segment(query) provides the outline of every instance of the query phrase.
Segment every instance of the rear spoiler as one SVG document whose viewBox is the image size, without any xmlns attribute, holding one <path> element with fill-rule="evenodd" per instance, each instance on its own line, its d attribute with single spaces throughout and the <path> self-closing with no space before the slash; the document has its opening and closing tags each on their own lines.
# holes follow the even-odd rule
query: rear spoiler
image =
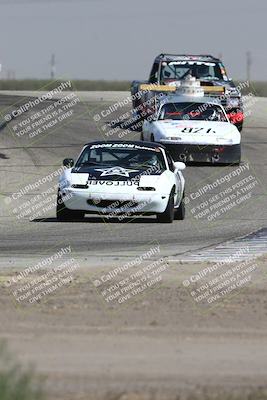
<svg viewBox="0 0 267 400">
<path fill-rule="evenodd" d="M 176 92 L 177 88 L 176 86 L 166 85 L 145 84 L 144 84 L 140 84 L 139 90 L 144 91 L 164 92 Z M 221 86 L 201 86 L 201 87 L 204 91 L 205 94 L 215 94 L 213 93 L 219 94 L 223 94 L 225 91 L 225 87 Z"/>
<path fill-rule="evenodd" d="M 225 92 L 225 87 L 223 86 L 201 86 L 203 89 L 205 94 L 206 93 L 221 93 L 221 94 Z"/>
<path fill-rule="evenodd" d="M 144 91 L 148 91 L 165 92 L 174 92 L 177 90 L 176 86 L 163 85 L 147 84 L 141 84 L 140 86 L 140 90 Z"/>
</svg>

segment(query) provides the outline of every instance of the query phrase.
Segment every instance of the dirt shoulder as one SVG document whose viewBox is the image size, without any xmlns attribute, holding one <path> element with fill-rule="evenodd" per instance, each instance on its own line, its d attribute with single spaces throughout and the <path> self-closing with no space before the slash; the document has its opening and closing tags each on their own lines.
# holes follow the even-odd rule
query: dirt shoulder
<svg viewBox="0 0 267 400">
<path fill-rule="evenodd" d="M 7 339 L 9 346 L 24 364 L 33 363 L 39 373 L 47 377 L 49 399 L 163 399 L 176 399 L 178 395 L 227 392 L 244 394 L 266 387 L 267 341 L 267 296 L 266 259 L 257 260 L 257 273 L 251 277 L 251 281 L 234 292 L 229 292 L 219 301 L 208 304 L 193 297 L 191 292 L 201 287 L 195 283 L 186 288 L 188 278 L 195 276 L 212 264 L 169 264 L 161 274 L 163 279 L 122 304 L 109 300 L 103 295 L 110 285 L 119 283 L 120 278 L 96 288 L 96 280 L 110 273 L 110 268 L 87 269 L 85 264 L 73 273 L 67 284 L 32 305 L 15 300 L 12 286 L 8 288 L 6 282 L 13 276 L 18 276 L 19 271 L 1 270 L 0 314 L 1 338 Z M 139 271 L 137 266 L 131 273 Z"/>
</svg>

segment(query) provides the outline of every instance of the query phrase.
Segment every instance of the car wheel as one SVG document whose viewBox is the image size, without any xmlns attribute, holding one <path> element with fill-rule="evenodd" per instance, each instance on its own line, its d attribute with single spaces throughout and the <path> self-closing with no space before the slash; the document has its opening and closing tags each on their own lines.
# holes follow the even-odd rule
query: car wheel
<svg viewBox="0 0 267 400">
<path fill-rule="evenodd" d="M 235 157 L 235 160 L 231 163 L 229 164 L 232 165 L 240 165 L 241 161 L 241 145 L 239 145 L 237 153 Z"/>
<path fill-rule="evenodd" d="M 236 126 L 239 132 L 241 132 L 243 128 L 243 122 L 239 123 L 237 123 Z"/>
<path fill-rule="evenodd" d="M 179 206 L 176 210 L 175 208 L 174 217 L 174 219 L 177 220 L 184 220 L 185 216 L 185 209 L 184 198 L 185 196 L 183 192 L 183 196 Z"/>
<path fill-rule="evenodd" d="M 172 190 L 171 194 L 170 194 L 167 206 L 164 212 L 162 213 L 157 214 L 157 222 L 164 223 L 172 223 L 174 219 L 174 190 Z"/>
<path fill-rule="evenodd" d="M 67 221 L 83 219 L 84 215 L 85 214 L 81 211 L 75 210 L 71 210 L 66 207 L 64 203 L 60 194 L 58 194 L 57 198 L 56 217 L 58 221 Z"/>
</svg>

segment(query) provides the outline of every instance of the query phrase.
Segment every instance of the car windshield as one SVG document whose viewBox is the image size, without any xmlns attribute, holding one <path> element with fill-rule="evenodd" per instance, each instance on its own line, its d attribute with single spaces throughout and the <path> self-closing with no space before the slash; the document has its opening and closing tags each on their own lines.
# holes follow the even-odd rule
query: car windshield
<svg viewBox="0 0 267 400">
<path fill-rule="evenodd" d="M 179 61 L 177 62 L 173 62 L 162 64 L 161 75 L 161 83 L 167 83 L 173 81 L 180 80 L 184 79 L 190 75 L 198 79 L 211 80 L 219 80 L 223 79 L 223 77 L 220 65 L 218 63 L 206 62 L 197 62 Z"/>
<path fill-rule="evenodd" d="M 199 120 L 216 121 L 227 122 L 226 117 L 222 109 L 219 105 L 206 103 L 199 103 L 182 102 L 178 103 L 168 103 L 163 105 L 160 111 L 159 120 L 164 120 L 168 119 L 177 120 Z"/>
<path fill-rule="evenodd" d="M 79 158 L 74 168 L 92 167 L 97 166 L 130 168 L 140 170 L 146 170 L 152 167 L 153 171 L 162 171 L 166 169 L 164 158 L 162 153 L 159 148 L 152 149 L 142 146 L 133 145 L 133 147 L 129 147 L 132 145 L 124 145 L 121 147 L 115 144 L 109 145 L 101 144 L 86 147 Z"/>
</svg>

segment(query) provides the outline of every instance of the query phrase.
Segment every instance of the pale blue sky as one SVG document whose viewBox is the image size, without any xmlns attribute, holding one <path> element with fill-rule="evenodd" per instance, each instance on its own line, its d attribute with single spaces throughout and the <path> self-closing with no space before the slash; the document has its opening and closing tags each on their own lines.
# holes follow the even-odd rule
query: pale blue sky
<svg viewBox="0 0 267 400">
<path fill-rule="evenodd" d="M 212 0 L 189 0 L 185 1 L 175 0 L 56 0 L 0 0 L 1 15 L 0 34 L 0 61 L 3 66 L 3 75 L 9 69 L 15 70 L 18 78 L 32 77 L 47 78 L 50 70 L 49 63 L 53 51 L 56 55 L 57 77 L 63 77 L 87 79 L 146 79 L 154 57 L 160 52 L 189 53 L 209 53 L 217 55 L 221 53 L 229 73 L 233 78 L 246 78 L 245 57 L 249 49 L 253 55 L 252 78 L 256 80 L 267 80 L 267 54 L 266 49 L 267 25 L 266 21 L 267 9 L 267 2 L 260 0 L 227 0 L 219 2 Z"/>
</svg>

